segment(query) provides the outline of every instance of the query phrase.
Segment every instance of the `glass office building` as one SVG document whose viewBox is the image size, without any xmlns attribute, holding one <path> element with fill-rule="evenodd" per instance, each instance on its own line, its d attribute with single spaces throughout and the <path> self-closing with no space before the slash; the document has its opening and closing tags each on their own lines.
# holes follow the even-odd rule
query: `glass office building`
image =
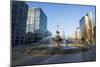
<svg viewBox="0 0 100 67">
<path fill-rule="evenodd" d="M 35 8 L 30 8 L 28 11 L 27 23 L 26 34 L 26 43 L 34 43 L 38 42 L 46 36 L 47 28 L 47 17 L 44 12 L 43 12 L 41 8 L 37 8 L 33 7 Z M 30 33 L 30 34 L 29 35 L 29 33 Z"/>
<path fill-rule="evenodd" d="M 47 17 L 44 13 L 41 8 L 30 8 L 28 11 L 28 15 L 27 24 L 26 33 L 30 32 L 33 33 L 41 33 L 42 34 L 46 32 L 47 30 Z"/>
<path fill-rule="evenodd" d="M 25 40 L 26 26 L 27 20 L 28 6 L 25 2 L 21 1 L 12 1 L 12 6 L 11 4 L 12 8 L 11 10 L 12 14 L 11 16 L 12 16 L 11 20 L 12 20 L 11 24 L 12 38 L 12 45 L 23 45 Z"/>
</svg>

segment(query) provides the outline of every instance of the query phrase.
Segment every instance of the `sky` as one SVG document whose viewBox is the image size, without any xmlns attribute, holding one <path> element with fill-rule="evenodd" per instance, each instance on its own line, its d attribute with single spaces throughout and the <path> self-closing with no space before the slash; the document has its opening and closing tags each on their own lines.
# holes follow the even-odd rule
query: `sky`
<svg viewBox="0 0 100 67">
<path fill-rule="evenodd" d="M 35 2 L 33 2 L 29 1 L 31 2 L 26 2 L 29 6 L 29 8 L 40 7 L 43 11 L 47 17 L 47 28 L 52 34 L 54 37 L 56 35 L 57 25 L 59 25 L 60 36 L 61 35 L 63 35 L 63 31 L 65 31 L 65 35 L 66 37 L 71 35 L 75 32 L 77 27 L 79 27 L 79 22 L 82 17 L 86 15 L 86 13 L 92 12 L 90 13 L 92 13 L 93 21 L 94 23 L 95 21 L 95 6 L 85 5 L 78 5 L 68 4 L 64 4 L 50 3 Z"/>
</svg>

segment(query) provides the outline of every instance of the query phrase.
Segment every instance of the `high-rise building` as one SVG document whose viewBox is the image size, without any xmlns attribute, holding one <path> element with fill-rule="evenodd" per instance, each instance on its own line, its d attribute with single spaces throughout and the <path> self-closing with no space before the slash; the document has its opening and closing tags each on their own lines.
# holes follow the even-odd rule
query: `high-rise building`
<svg viewBox="0 0 100 67">
<path fill-rule="evenodd" d="M 77 27 L 75 33 L 75 38 L 76 40 L 80 40 L 80 29 L 81 28 Z"/>
<path fill-rule="evenodd" d="M 80 29 L 81 28 L 77 27 L 75 33 L 75 43 L 80 43 Z"/>
<path fill-rule="evenodd" d="M 43 12 L 41 8 L 33 7 L 35 8 L 30 8 L 28 11 L 27 23 L 26 34 L 27 34 L 26 37 L 26 42 L 29 43 L 36 43 L 43 39 L 44 38 L 49 34 L 45 33 L 48 32 L 47 27 L 47 17 L 44 12 Z M 30 38 L 31 38 L 31 39 L 30 40 Z"/>
<path fill-rule="evenodd" d="M 30 32 L 33 33 L 41 33 L 42 34 L 46 32 L 47 30 L 47 17 L 44 13 L 41 8 L 30 8 L 28 11 L 28 15 L 27 26 L 26 33 Z"/>
<path fill-rule="evenodd" d="M 86 15 L 81 18 L 80 23 L 80 31 L 81 39 L 88 43 L 92 43 L 94 38 L 93 37 L 93 32 L 94 34 L 93 27 L 93 22 L 91 13 L 87 13 Z"/>
<path fill-rule="evenodd" d="M 10 16 L 12 16 L 11 20 L 12 20 L 11 24 L 12 38 L 12 45 L 23 45 L 25 40 L 25 36 L 24 38 L 26 30 L 27 14 L 28 12 L 28 6 L 25 2 L 21 1 L 12 1 L 12 6 L 11 4 L 12 10 L 11 8 L 12 15 Z"/>
</svg>

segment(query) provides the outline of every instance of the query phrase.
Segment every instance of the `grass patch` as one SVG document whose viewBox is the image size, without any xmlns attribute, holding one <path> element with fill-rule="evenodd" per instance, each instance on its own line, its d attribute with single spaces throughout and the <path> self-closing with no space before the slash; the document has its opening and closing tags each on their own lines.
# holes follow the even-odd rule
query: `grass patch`
<svg viewBox="0 0 100 67">
<path fill-rule="evenodd" d="M 66 46 L 73 46 L 78 47 L 82 47 L 82 45 L 80 44 L 66 44 Z"/>
<path fill-rule="evenodd" d="M 39 50 L 48 48 L 48 47 L 44 45 L 40 45 L 38 46 L 33 46 L 32 49 L 34 50 L 37 49 L 35 50 L 39 49 Z"/>
</svg>

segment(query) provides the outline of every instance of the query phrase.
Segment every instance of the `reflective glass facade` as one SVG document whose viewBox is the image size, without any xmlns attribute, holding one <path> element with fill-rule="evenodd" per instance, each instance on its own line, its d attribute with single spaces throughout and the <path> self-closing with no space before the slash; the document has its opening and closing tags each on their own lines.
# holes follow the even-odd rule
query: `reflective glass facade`
<svg viewBox="0 0 100 67">
<path fill-rule="evenodd" d="M 26 33 L 30 32 L 35 33 L 45 33 L 47 29 L 47 18 L 43 11 L 42 12 L 41 8 L 30 8 L 28 11 L 28 15 L 27 26 Z"/>
<path fill-rule="evenodd" d="M 25 36 L 26 26 L 27 16 L 28 10 L 28 6 L 25 2 L 21 1 L 23 2 L 17 1 L 12 1 L 12 8 L 11 12 L 12 10 L 12 15 L 10 16 L 12 16 L 11 20 L 12 20 L 11 24 L 12 28 L 11 27 L 12 35 L 12 45 L 20 45 L 24 44 L 25 39 L 24 34 Z"/>
</svg>

